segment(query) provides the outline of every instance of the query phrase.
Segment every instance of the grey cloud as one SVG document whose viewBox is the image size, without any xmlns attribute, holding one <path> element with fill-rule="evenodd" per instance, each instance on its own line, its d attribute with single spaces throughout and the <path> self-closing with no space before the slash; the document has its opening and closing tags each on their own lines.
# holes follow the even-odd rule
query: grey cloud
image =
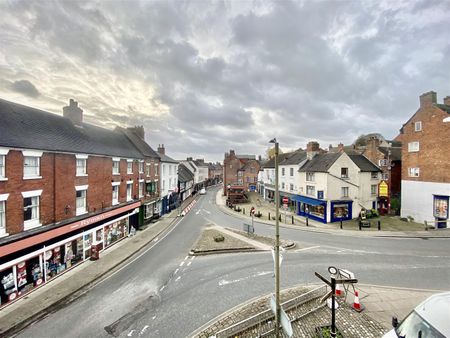
<svg viewBox="0 0 450 338">
<path fill-rule="evenodd" d="M 30 81 L 26 80 L 17 80 L 19 81 L 14 81 L 11 85 L 11 89 L 14 91 L 18 92 L 30 97 L 35 98 L 37 97 L 41 94 L 38 90 Z"/>
</svg>

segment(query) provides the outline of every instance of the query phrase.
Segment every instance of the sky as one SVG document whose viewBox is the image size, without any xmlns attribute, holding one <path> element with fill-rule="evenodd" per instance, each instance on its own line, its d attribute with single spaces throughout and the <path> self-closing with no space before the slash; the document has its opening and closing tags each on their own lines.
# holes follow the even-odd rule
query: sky
<svg viewBox="0 0 450 338">
<path fill-rule="evenodd" d="M 144 125 L 146 132 L 146 141 L 154 148 L 163 143 L 167 154 L 176 159 L 203 158 L 207 161 L 222 161 L 226 152 L 233 148 L 238 154 L 264 155 L 270 140 L 276 137 L 282 150 L 304 148 L 308 141 L 318 141 L 323 148 L 340 143 L 351 144 L 359 135 L 376 132 L 391 140 L 419 106 L 419 95 L 432 90 L 437 92 L 439 104 L 450 92 L 450 0 L 330 1 L 255 1 L 245 0 L 223 1 L 10 1 L 0 0 L 0 98 L 59 114 L 73 97 L 84 111 L 84 121 L 106 127 Z"/>
</svg>

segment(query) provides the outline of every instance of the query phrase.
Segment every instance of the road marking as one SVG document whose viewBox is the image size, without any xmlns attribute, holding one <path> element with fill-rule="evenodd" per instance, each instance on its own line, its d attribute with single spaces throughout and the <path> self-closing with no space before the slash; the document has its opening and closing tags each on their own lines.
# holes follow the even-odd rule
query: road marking
<svg viewBox="0 0 450 338">
<path fill-rule="evenodd" d="M 153 241 L 153 242 L 157 242 L 159 238 L 157 236 Z"/>
<path fill-rule="evenodd" d="M 136 330 L 132 330 L 126 335 L 129 337 L 130 337 L 134 334 L 132 333 Z"/>
<path fill-rule="evenodd" d="M 165 286 L 164 284 L 160 289 L 160 292 L 164 290 Z"/>
<path fill-rule="evenodd" d="M 182 261 L 179 266 L 182 267 L 183 266 L 185 262 L 183 261 Z"/>
<path fill-rule="evenodd" d="M 179 271 L 178 267 L 174 272 L 174 275 L 177 274 L 178 270 Z"/>
<path fill-rule="evenodd" d="M 274 273 L 271 271 L 265 271 L 263 272 L 259 272 L 256 274 L 233 280 L 232 280 L 229 281 L 224 279 L 218 282 L 219 286 L 221 286 L 236 283 L 252 278 L 270 274 Z"/>
<path fill-rule="evenodd" d="M 187 266 L 190 266 L 192 262 L 193 261 L 191 261 L 187 263 Z"/>
<path fill-rule="evenodd" d="M 184 260 L 187 260 L 189 257 L 190 256 L 186 256 Z"/>
<path fill-rule="evenodd" d="M 196 213 L 196 215 L 199 215 L 200 211 L 199 209 Z"/>
<path fill-rule="evenodd" d="M 196 256 L 192 256 L 191 259 L 191 261 L 195 259 Z"/>
<path fill-rule="evenodd" d="M 176 282 L 180 280 L 181 278 L 181 276 L 178 276 L 175 281 Z"/>
<path fill-rule="evenodd" d="M 294 251 L 297 252 L 309 250 L 316 249 L 316 248 L 320 248 L 320 246 L 311 246 L 313 247 L 308 247 L 296 250 Z"/>
<path fill-rule="evenodd" d="M 154 316 L 153 315 L 152 320 L 156 319 L 156 316 Z"/>
<path fill-rule="evenodd" d="M 207 214 L 211 214 L 212 213 L 207 210 L 204 210 Z"/>
<path fill-rule="evenodd" d="M 143 329 L 141 330 L 140 335 L 144 334 L 144 333 L 147 329 L 149 326 L 150 325 L 145 325 Z"/>
</svg>

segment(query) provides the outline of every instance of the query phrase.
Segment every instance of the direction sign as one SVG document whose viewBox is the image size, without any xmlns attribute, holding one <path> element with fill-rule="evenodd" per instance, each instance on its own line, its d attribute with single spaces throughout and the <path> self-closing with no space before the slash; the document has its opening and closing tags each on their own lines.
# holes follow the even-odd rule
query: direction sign
<svg viewBox="0 0 450 338">
<path fill-rule="evenodd" d="M 280 309 L 280 319 L 281 325 L 284 331 L 288 337 L 292 337 L 293 335 L 293 331 L 292 327 L 291 322 L 285 311 L 281 308 Z M 270 307 L 272 311 L 275 315 L 276 317 L 276 302 L 275 297 L 272 293 L 270 300 Z"/>
</svg>

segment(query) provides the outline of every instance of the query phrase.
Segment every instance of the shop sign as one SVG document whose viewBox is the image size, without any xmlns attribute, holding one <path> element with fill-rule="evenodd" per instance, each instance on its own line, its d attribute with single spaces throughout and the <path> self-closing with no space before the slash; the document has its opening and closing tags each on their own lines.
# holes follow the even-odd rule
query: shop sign
<svg viewBox="0 0 450 338">
<path fill-rule="evenodd" d="M 448 217 L 448 209 L 449 197 L 445 196 L 434 196 L 434 217 L 438 218 L 447 219 Z"/>
<path fill-rule="evenodd" d="M 386 181 L 381 181 L 379 185 L 379 197 L 388 197 L 388 183 L 387 185 Z"/>
</svg>

